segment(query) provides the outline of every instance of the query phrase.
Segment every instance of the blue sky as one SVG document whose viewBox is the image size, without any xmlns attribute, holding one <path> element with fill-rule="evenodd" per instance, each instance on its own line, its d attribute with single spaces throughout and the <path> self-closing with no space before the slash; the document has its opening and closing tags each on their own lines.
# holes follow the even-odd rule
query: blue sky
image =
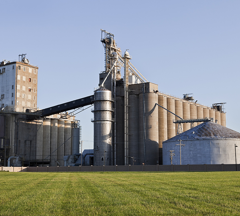
<svg viewBox="0 0 240 216">
<path fill-rule="evenodd" d="M 114 34 L 117 44 L 124 52 L 127 48 L 132 58 L 132 62 L 145 77 L 151 82 L 158 84 L 160 91 L 181 98 L 184 93 L 193 93 L 195 98 L 199 103 L 209 106 L 217 102 L 228 102 L 225 106 L 227 114 L 227 127 L 240 132 L 239 98 L 240 88 L 240 24 L 240 1 L 204 0 L 180 0 L 118 1 L 96 0 L 89 1 L 73 0 L 66 1 L 58 0 L 29 1 L 25 0 L 0 0 L 0 15 L 1 25 L 0 44 L 0 60 L 17 60 L 19 54 L 26 53 L 30 63 L 39 67 L 38 93 L 38 108 L 44 108 L 90 95 L 98 85 L 98 73 L 104 70 L 104 51 L 100 39 L 100 29 L 104 29 Z M 90 109 L 77 115 L 82 127 L 83 148 L 93 148 L 93 126 L 91 122 L 92 114 Z"/>
</svg>

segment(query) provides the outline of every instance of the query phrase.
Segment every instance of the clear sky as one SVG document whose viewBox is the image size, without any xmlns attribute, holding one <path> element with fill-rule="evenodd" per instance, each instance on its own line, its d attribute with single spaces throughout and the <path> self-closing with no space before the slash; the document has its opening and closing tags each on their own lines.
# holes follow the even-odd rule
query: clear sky
<svg viewBox="0 0 240 216">
<path fill-rule="evenodd" d="M 240 0 L 195 0 L 150 0 L 146 1 L 136 0 L 121 1 L 99 0 L 64 0 L 43 0 L 39 1 L 27 0 L 0 0 L 0 18 L 1 22 L 0 39 L 0 60 L 6 59 L 12 61 L 17 60 L 19 54 L 26 53 L 30 63 L 39 67 L 38 92 L 38 108 L 44 108 L 91 95 L 98 84 L 98 73 L 104 70 L 104 51 L 100 39 L 100 29 L 104 29 L 114 34 L 118 46 L 124 51 L 128 49 L 135 67 L 151 82 L 158 84 L 160 91 L 181 98 L 184 93 L 193 93 L 195 98 L 199 103 L 209 106 L 217 102 L 227 102 L 225 109 L 227 113 L 227 127 L 240 132 L 240 84 Z M 93 148 L 93 125 L 91 121 L 93 115 L 90 109 L 77 115 L 77 119 L 81 120 L 83 148 Z"/>
</svg>

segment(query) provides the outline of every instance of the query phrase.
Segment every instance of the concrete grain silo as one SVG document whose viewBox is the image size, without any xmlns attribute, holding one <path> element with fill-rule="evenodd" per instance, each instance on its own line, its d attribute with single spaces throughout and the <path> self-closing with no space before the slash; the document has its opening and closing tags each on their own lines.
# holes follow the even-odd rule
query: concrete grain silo
<svg viewBox="0 0 240 216">
<path fill-rule="evenodd" d="M 190 119 L 197 119 L 197 108 L 196 104 L 191 103 L 190 106 Z M 196 122 L 192 124 L 194 128 L 196 125 L 197 127 L 197 123 Z"/>
<path fill-rule="evenodd" d="M 183 119 L 188 120 L 186 119 L 190 119 L 190 104 L 187 102 L 183 102 Z M 189 130 L 191 126 L 190 123 L 186 123 L 184 124 L 183 125 L 183 131 L 185 131 Z"/>
<path fill-rule="evenodd" d="M 226 113 L 222 112 L 221 113 L 221 125 L 226 127 Z"/>
<path fill-rule="evenodd" d="M 235 147 L 235 145 L 240 146 L 240 133 L 215 123 L 211 122 L 205 122 L 191 129 L 168 140 L 163 143 L 163 165 L 171 165 L 170 154 L 170 150 L 173 150 L 175 155 L 172 159 L 172 163 L 175 165 L 180 165 L 180 148 L 179 144 L 181 139 L 181 165 L 194 164 L 235 164 L 235 148 L 236 150 L 236 154 L 239 159 L 240 155 L 240 149 Z"/>
<path fill-rule="evenodd" d="M 50 138 L 51 124 L 51 120 L 49 119 L 44 119 L 43 122 L 43 161 L 50 161 L 50 140 L 51 142 Z"/>
<path fill-rule="evenodd" d="M 182 118 L 183 120 L 183 102 L 180 100 L 175 100 L 175 114 L 177 115 L 176 117 L 175 115 L 175 120 L 179 120 L 179 119 L 177 116 L 178 116 Z M 175 135 L 177 135 L 178 127 L 178 125 L 175 125 L 176 132 Z"/>
<path fill-rule="evenodd" d="M 203 107 L 201 106 L 197 106 L 197 119 L 203 119 Z M 198 125 L 202 123 L 198 122 L 197 125 Z"/>
<path fill-rule="evenodd" d="M 213 119 L 214 124 L 215 122 L 215 109 L 210 109 L 209 112 L 209 118 Z"/>
<path fill-rule="evenodd" d="M 168 97 L 167 100 L 167 109 L 172 112 L 172 113 L 171 114 L 169 111 L 167 114 L 167 123 L 168 139 L 169 139 L 176 135 L 175 124 L 172 122 L 175 120 L 175 116 L 172 114 L 173 113 L 175 113 L 175 99 L 173 98 Z"/>
<path fill-rule="evenodd" d="M 51 123 L 50 138 L 50 148 L 51 154 L 50 161 L 51 159 L 50 165 L 53 166 L 57 166 L 57 151 L 58 135 L 58 120 L 56 119 L 51 119 Z"/>
<path fill-rule="evenodd" d="M 57 152 L 57 160 L 61 167 L 62 166 L 64 165 L 63 156 L 64 158 L 64 120 L 60 119 L 58 121 L 58 137 Z"/>
<path fill-rule="evenodd" d="M 210 116 L 210 108 L 205 108 L 204 106 L 203 111 L 203 118 L 209 118 Z"/>
</svg>

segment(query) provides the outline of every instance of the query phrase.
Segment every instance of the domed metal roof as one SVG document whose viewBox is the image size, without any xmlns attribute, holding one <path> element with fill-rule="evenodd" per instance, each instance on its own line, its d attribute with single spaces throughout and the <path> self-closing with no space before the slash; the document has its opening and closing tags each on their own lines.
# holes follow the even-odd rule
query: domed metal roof
<svg viewBox="0 0 240 216">
<path fill-rule="evenodd" d="M 228 128 L 212 122 L 205 122 L 195 127 L 176 136 L 164 142 L 171 141 L 186 140 L 192 140 L 197 139 L 195 140 L 208 139 L 218 139 L 235 138 L 240 139 L 240 133 L 235 131 Z"/>
</svg>

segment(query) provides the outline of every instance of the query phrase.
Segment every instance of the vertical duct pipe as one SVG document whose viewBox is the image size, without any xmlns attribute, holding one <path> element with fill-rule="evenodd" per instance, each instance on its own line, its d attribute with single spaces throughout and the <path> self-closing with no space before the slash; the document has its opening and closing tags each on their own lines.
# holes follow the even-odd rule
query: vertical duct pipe
<svg viewBox="0 0 240 216">
<path fill-rule="evenodd" d="M 175 114 L 182 118 L 183 120 L 183 104 L 181 100 L 175 100 Z M 179 125 L 177 124 L 175 124 L 175 129 L 177 135 L 178 127 Z M 181 120 L 176 116 L 175 116 L 175 120 Z"/>
<path fill-rule="evenodd" d="M 139 127 L 139 116 L 138 103 L 139 105 L 138 99 L 138 95 L 129 95 L 129 161 L 131 165 L 135 164 L 135 165 L 139 164 L 139 162 L 138 157 L 139 159 L 138 152 L 138 139 L 139 133 L 138 135 Z"/>
<path fill-rule="evenodd" d="M 169 112 L 167 114 L 167 123 L 168 139 L 169 139 L 175 136 L 176 134 L 175 128 L 175 124 L 172 122 L 175 120 L 175 116 Z M 173 98 L 168 97 L 167 100 L 167 109 L 172 112 L 175 113 L 175 99 Z"/>
<path fill-rule="evenodd" d="M 159 136 L 159 163 L 162 164 L 162 142 L 167 140 L 167 111 L 159 107 L 158 110 L 158 118 Z M 162 95 L 158 95 L 158 104 L 165 108 L 167 108 L 167 97 L 166 97 Z"/>
<path fill-rule="evenodd" d="M 199 106 L 197 106 L 197 118 L 199 119 L 203 119 L 203 107 Z M 203 122 L 198 122 L 197 125 L 201 124 Z"/>
<path fill-rule="evenodd" d="M 58 146 L 57 153 L 57 160 L 60 166 L 64 166 L 64 120 L 60 119 L 58 121 L 58 141 L 57 148 Z"/>
<path fill-rule="evenodd" d="M 186 120 L 190 119 L 190 105 L 189 103 L 184 101 L 183 104 L 183 119 Z M 191 125 L 190 127 L 190 123 L 184 123 L 183 126 L 183 130 L 184 132 L 190 129 Z"/>
<path fill-rule="evenodd" d="M 190 119 L 197 119 L 197 109 L 196 104 L 190 104 Z M 195 122 L 190 125 L 193 127 L 197 126 L 197 123 Z"/>
<path fill-rule="evenodd" d="M 50 157 L 51 161 L 50 165 L 53 166 L 57 166 L 57 146 L 58 130 L 58 120 L 56 119 L 51 119 L 51 128 L 50 132 L 51 130 L 50 137 L 50 145 L 51 155 Z"/>
</svg>

